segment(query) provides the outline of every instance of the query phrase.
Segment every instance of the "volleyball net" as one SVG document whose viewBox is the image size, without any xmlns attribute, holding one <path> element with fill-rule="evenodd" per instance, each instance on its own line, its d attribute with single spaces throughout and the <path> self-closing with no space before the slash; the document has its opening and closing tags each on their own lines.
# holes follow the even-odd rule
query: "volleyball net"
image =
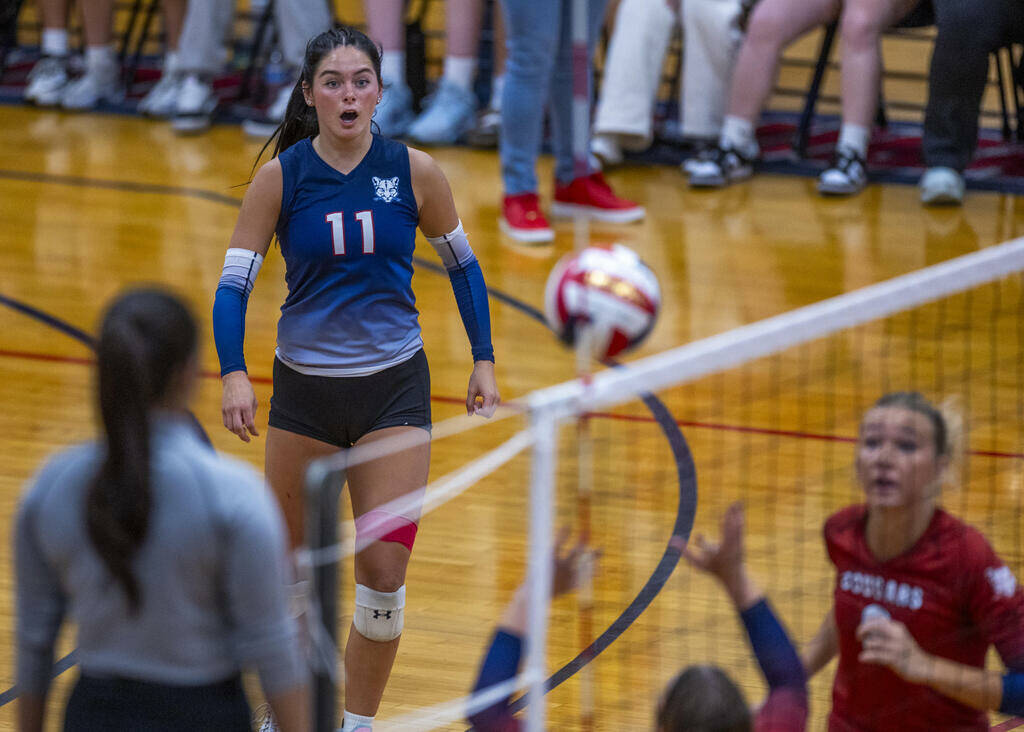
<svg viewBox="0 0 1024 732">
<path fill-rule="evenodd" d="M 851 467 L 858 425 L 862 414 L 885 392 L 915 390 L 961 415 L 966 449 L 942 495 L 943 506 L 982 531 L 1019 578 L 1024 570 L 1021 524 L 1024 453 L 1024 245 L 1021 238 L 620 366 L 530 393 L 490 422 L 461 418 L 434 425 L 435 477 L 422 495 L 425 520 L 409 572 L 421 562 L 445 567 L 452 607 L 417 608 L 412 598 L 402 647 L 430 635 L 456 672 L 412 680 L 423 704 L 390 706 L 377 720 L 382 729 L 465 729 L 467 710 L 483 708 L 513 690 L 525 692 L 516 704 L 530 730 L 578 728 L 582 691 L 570 683 L 584 666 L 594 670 L 596 713 L 632 729 L 650 726 L 657 692 L 682 666 L 714 662 L 736 679 L 752 703 L 766 690 L 730 604 L 713 581 L 679 565 L 680 549 L 695 531 L 716 538 L 718 521 L 729 504 L 741 499 L 746 507 L 746 556 L 749 567 L 798 644 L 810 640 L 831 604 L 834 577 L 821 537 L 823 522 L 835 511 L 862 500 Z M 346 466 L 409 446 L 381 440 L 368 452 L 357 448 L 315 465 L 309 474 L 309 548 L 302 561 L 316 573 L 313 614 L 324 623 L 317 648 L 319 730 L 337 728 L 335 700 L 343 689 L 337 629 L 352 611 L 339 600 L 349 583 L 337 581 L 337 564 L 373 537 L 355 537 L 351 521 L 338 521 L 336 506 Z M 594 587 L 592 640 L 580 642 L 578 613 L 564 603 L 549 609 L 552 538 L 556 526 L 576 524 L 581 510 L 575 491 L 581 475 L 577 422 L 583 416 L 589 425 L 586 474 L 593 477 L 587 505 L 592 543 L 605 553 Z M 475 670 L 513 582 L 524 575 L 532 588 L 526 657 L 518 675 L 500 687 L 469 696 Z M 830 706 L 831 666 L 812 682 L 812 725 L 819 729 Z M 456 538 L 429 544 L 430 528 L 444 521 L 460 527 Z"/>
</svg>

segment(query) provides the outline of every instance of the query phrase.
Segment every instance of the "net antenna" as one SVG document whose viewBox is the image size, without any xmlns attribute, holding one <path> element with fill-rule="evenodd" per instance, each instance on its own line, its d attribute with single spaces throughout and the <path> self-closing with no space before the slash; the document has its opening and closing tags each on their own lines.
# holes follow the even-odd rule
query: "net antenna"
<svg viewBox="0 0 1024 732">
<path fill-rule="evenodd" d="M 572 114 L 574 178 L 583 178 L 589 174 L 589 147 L 591 116 L 591 85 L 589 27 L 590 0 L 571 0 L 572 77 L 573 81 Z M 575 496 L 578 540 L 590 544 L 592 534 L 591 527 L 593 481 L 593 437 L 588 413 L 582 412 L 577 416 L 576 425 L 578 452 L 578 478 Z M 585 649 L 593 639 L 594 617 L 594 592 L 592 572 L 587 570 L 581 580 L 577 595 L 579 646 Z M 585 389 L 592 377 L 593 332 L 584 322 L 575 326 L 575 351 L 578 376 Z M 585 732 L 594 729 L 595 683 L 592 669 L 588 664 L 580 676 L 580 728 Z M 574 217 L 574 251 L 578 254 L 590 245 L 589 219 L 584 214 Z M 580 296 L 586 299 L 588 288 L 582 287 Z M 582 312 L 589 312 L 584 301 Z"/>
</svg>

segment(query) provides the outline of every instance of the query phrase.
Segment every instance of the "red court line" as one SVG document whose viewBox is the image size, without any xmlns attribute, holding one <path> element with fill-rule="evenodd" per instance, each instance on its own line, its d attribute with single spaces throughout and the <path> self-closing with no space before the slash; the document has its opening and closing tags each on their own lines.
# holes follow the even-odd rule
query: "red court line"
<svg viewBox="0 0 1024 732">
<path fill-rule="evenodd" d="M 681 427 L 773 436 L 822 441 L 849 443 L 857 442 L 855 437 L 815 433 L 793 430 L 773 429 L 731 424 L 685 420 L 677 420 L 676 423 Z M 95 359 L 0 349 L 0 358 L 14 358 L 28 360 L 86 365 L 95 364 Z M 655 417 L 644 415 L 634 415 L 609 412 L 588 412 L 587 417 L 630 422 L 656 423 Z M 970 452 L 971 456 L 1014 459 L 1024 459 L 1024 453 L 1013 453 L 993 451 L 977 450 Z M 461 404 L 465 402 L 463 398 L 431 394 L 431 400 L 439 403 Z M 261 384 L 272 384 L 271 377 L 250 375 L 250 382 Z M 206 371 L 202 374 L 204 378 L 220 379 L 219 372 Z M 504 406 L 516 406 L 510 402 Z M 1017 726 L 1024 726 L 1023 720 Z"/>
<path fill-rule="evenodd" d="M 1024 725 L 1024 719 L 1018 718 L 1014 718 L 995 725 L 990 728 L 992 732 L 1003 732 L 1009 730 L 1016 729 Z"/>
</svg>

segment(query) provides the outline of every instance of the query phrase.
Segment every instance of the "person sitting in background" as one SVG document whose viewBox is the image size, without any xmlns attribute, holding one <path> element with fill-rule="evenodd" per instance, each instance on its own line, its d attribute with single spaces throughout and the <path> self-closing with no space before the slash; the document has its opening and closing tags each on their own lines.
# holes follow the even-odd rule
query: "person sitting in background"
<svg viewBox="0 0 1024 732">
<path fill-rule="evenodd" d="M 179 46 L 180 72 L 182 81 L 172 115 L 172 128 L 179 134 L 203 133 L 210 125 L 219 100 L 213 86 L 213 78 L 223 67 L 226 52 L 224 46 L 234 15 L 235 0 L 203 0 L 189 3 Z M 303 61 L 307 40 L 331 26 L 331 15 L 325 2 L 306 0 L 275 0 L 274 10 L 281 53 L 293 79 L 297 77 Z M 264 137 L 274 130 L 283 118 L 294 84 L 283 85 L 261 124 L 245 127 L 247 134 Z"/>
<path fill-rule="evenodd" d="M 867 502 L 845 508 L 825 521 L 824 536 L 829 556 L 837 571 L 832 603 L 819 631 L 803 652 L 804 666 L 811 676 L 838 654 L 829 729 L 835 732 L 850 730 L 988 730 L 987 716 L 979 711 L 1002 703 L 1008 709 L 1021 707 L 1023 685 L 1010 683 L 1001 699 L 987 683 L 979 686 L 989 646 L 993 646 L 1009 669 L 1024 672 L 1024 595 L 1010 569 L 1000 560 L 982 534 L 938 506 L 941 481 L 963 447 L 956 425 L 918 392 L 893 392 L 882 397 L 862 417 L 856 451 L 856 476 Z"/>
<path fill-rule="evenodd" d="M 112 41 L 112 27 L 114 0 L 84 0 L 81 5 L 85 46 L 85 73 L 73 81 L 68 74 L 69 41 L 68 28 L 68 0 L 38 0 L 38 10 L 41 22 L 41 57 L 29 73 L 24 95 L 26 101 L 41 106 L 58 106 L 70 110 L 83 110 L 95 108 L 101 101 L 116 102 L 124 96 L 120 82 L 120 68 Z"/>
<path fill-rule="evenodd" d="M 708 158 L 691 165 L 688 180 L 693 187 L 720 187 L 751 177 L 759 149 L 754 131 L 758 118 L 773 89 L 782 51 L 793 41 L 812 29 L 838 20 L 841 41 L 842 99 L 842 123 L 832 164 L 818 178 L 818 192 L 831 195 L 857 194 L 867 184 L 866 157 L 877 106 L 881 69 L 880 34 L 897 23 L 918 6 L 919 0 L 869 0 L 842 3 L 838 0 L 761 0 L 754 6 L 734 70 L 727 111 L 717 146 Z"/>
<path fill-rule="evenodd" d="M 57 635 L 66 616 L 76 624 L 81 673 L 67 704 L 63 728 L 71 732 L 98 730 L 243 732 L 250 730 L 250 712 L 239 674 L 243 667 L 256 667 L 265 693 L 283 732 L 309 731 L 308 669 L 299 648 L 297 623 L 289 614 L 284 582 L 288 567 L 283 520 L 269 489 L 248 465 L 217 455 L 199 436 L 186 408 L 198 387 L 197 324 L 178 298 L 158 290 L 136 290 L 118 297 L 104 314 L 97 345 L 97 386 L 102 435 L 98 441 L 65 450 L 46 463 L 22 497 L 15 520 L 18 722 L 20 732 L 42 731 Z"/>
<path fill-rule="evenodd" d="M 661 81 L 663 64 L 673 28 L 678 18 L 684 32 L 681 61 L 680 109 L 683 135 L 700 148 L 712 146 L 719 138 L 734 64 L 741 37 L 742 3 L 738 0 L 684 0 L 680 15 L 670 0 L 622 0 L 618 7 L 613 31 L 605 59 L 601 89 L 595 116 L 591 151 L 604 166 L 618 165 L 623 159 L 623 150 L 640 151 L 650 146 L 653 138 L 653 108 Z"/>
<path fill-rule="evenodd" d="M 715 577 L 722 585 L 740 616 L 752 647 L 770 688 L 768 699 L 756 713 L 752 713 L 738 687 L 719 667 L 706 665 L 688 666 L 666 686 L 656 710 L 655 725 L 658 732 L 719 731 L 799 732 L 805 728 L 808 706 L 805 674 L 796 650 L 765 597 L 746 570 L 743 548 L 744 516 L 742 506 L 737 503 L 729 507 L 721 521 L 721 543 L 717 544 L 697 536 L 697 549 L 683 548 L 683 555 L 692 566 Z M 482 664 L 474 689 L 476 693 L 514 677 L 520 659 L 525 631 L 529 586 L 522 585 L 505 612 Z M 560 550 L 564 537 L 557 543 L 551 595 L 558 596 L 578 586 L 583 573 L 588 570 L 590 553 L 579 545 L 564 556 Z M 519 721 L 512 715 L 507 698 L 469 717 L 478 732 L 509 732 L 520 729 Z"/>
<path fill-rule="evenodd" d="M 413 110 L 413 95 L 406 82 L 406 63 L 403 14 L 405 0 L 365 0 L 364 6 L 369 36 L 382 47 L 382 71 L 386 93 L 378 109 L 376 120 L 382 135 L 389 137 L 407 137 L 422 144 L 453 144 L 474 126 L 477 104 L 473 86 L 476 77 L 478 48 L 482 17 L 482 0 L 446 0 L 445 5 L 446 22 L 445 35 L 447 46 L 442 76 L 418 117 Z"/>
<path fill-rule="evenodd" d="M 970 2 L 966 0 L 932 0 L 937 31 L 929 75 L 929 94 L 925 114 L 922 143 L 926 171 L 920 181 L 920 200 L 927 205 L 958 205 L 962 202 L 965 188 L 963 174 L 975 150 L 978 136 L 978 120 L 982 98 L 988 78 L 990 52 L 1009 43 L 1024 41 L 1024 5 L 1018 0 L 992 0 L 988 2 Z"/>
<path fill-rule="evenodd" d="M 138 112 L 148 116 L 161 118 L 169 116 L 174 109 L 184 77 L 179 71 L 180 59 L 178 48 L 188 0 L 163 0 L 162 5 L 163 10 L 165 51 L 161 76 L 158 81 L 140 101 L 137 107 Z"/>
</svg>

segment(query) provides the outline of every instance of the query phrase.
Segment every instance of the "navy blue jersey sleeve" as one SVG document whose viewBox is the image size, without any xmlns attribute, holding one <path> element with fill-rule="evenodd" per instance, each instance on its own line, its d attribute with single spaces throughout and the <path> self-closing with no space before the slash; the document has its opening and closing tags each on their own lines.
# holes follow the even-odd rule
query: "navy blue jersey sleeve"
<svg viewBox="0 0 1024 732">
<path fill-rule="evenodd" d="M 762 672 L 772 690 L 783 686 L 804 688 L 806 684 L 806 674 L 801 661 L 789 637 L 766 600 L 762 599 L 754 605 L 741 613 L 741 617 Z"/>
<path fill-rule="evenodd" d="M 480 669 L 476 683 L 473 689 L 474 694 L 513 678 L 517 672 L 522 653 L 522 639 L 518 636 L 499 629 L 495 634 Z M 512 714 L 509 705 L 509 696 L 471 716 L 469 720 L 475 729 L 481 732 L 513 732 L 520 729 L 518 721 Z"/>
<path fill-rule="evenodd" d="M 1001 704 L 999 709 L 1000 713 L 1024 716 L 1024 673 L 1014 671 L 1007 673 L 1003 676 L 1002 686 L 1003 690 Z"/>
<path fill-rule="evenodd" d="M 492 343 L 487 289 L 479 262 L 474 258 L 470 261 L 447 270 L 463 323 L 470 341 L 473 361 L 483 360 L 495 361 Z"/>
</svg>

